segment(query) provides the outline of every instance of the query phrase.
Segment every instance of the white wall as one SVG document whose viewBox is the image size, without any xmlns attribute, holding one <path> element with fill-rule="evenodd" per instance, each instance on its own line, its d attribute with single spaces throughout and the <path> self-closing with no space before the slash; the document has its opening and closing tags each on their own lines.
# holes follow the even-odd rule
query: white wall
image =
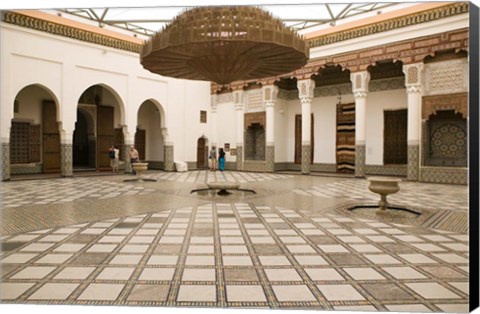
<svg viewBox="0 0 480 314">
<path fill-rule="evenodd" d="M 384 127 L 384 109 L 403 109 L 407 108 L 407 94 L 405 89 L 400 89 L 396 90 L 392 90 L 367 93 L 366 112 L 366 165 L 383 165 L 383 149 Z"/>
<path fill-rule="evenodd" d="M 226 102 L 224 103 L 219 103 L 217 107 L 217 149 L 224 147 L 224 143 L 229 143 L 231 148 L 236 148 L 236 128 L 236 115 L 235 104 L 232 102 Z M 236 156 L 231 156 L 229 152 L 226 152 L 226 162 L 232 162 L 236 161 Z"/>
<path fill-rule="evenodd" d="M 288 155 L 287 136 L 288 115 L 287 104 L 285 100 L 281 99 L 277 99 L 274 112 L 274 129 L 275 151 L 275 162 L 288 162 Z"/>
<path fill-rule="evenodd" d="M 42 104 L 43 100 L 52 100 L 52 98 L 46 90 L 38 86 L 29 86 L 21 91 L 17 96 L 16 99 L 19 103 L 19 112 L 14 114 L 15 120 L 19 120 L 31 122 L 33 124 L 41 124 L 42 120 Z M 14 104 L 12 102 L 10 109 L 13 111 Z"/>
<path fill-rule="evenodd" d="M 10 122 L 13 117 L 13 102 L 18 93 L 26 86 L 34 84 L 42 85 L 52 92 L 53 99 L 57 101 L 61 126 L 61 132 L 65 134 L 61 141 L 72 141 L 78 101 L 82 93 L 90 86 L 100 84 L 110 90 L 119 105 L 115 119 L 115 126 L 123 125 L 126 132 L 125 137 L 127 143 L 133 143 L 137 120 L 138 109 L 143 102 L 150 99 L 159 105 L 162 116 L 161 123 L 168 131 L 168 141 L 175 145 L 175 159 L 186 160 L 196 160 L 196 139 L 203 134 L 209 138 L 207 126 L 199 124 L 199 110 L 207 110 L 210 104 L 210 83 L 175 79 L 160 76 L 143 69 L 139 61 L 139 54 L 84 42 L 16 26 L 1 22 L 0 47 L 0 74 L 1 88 L 0 92 L 1 116 L 0 137 L 7 142 L 9 137 Z M 107 97 L 104 102 L 115 100 Z"/>
</svg>

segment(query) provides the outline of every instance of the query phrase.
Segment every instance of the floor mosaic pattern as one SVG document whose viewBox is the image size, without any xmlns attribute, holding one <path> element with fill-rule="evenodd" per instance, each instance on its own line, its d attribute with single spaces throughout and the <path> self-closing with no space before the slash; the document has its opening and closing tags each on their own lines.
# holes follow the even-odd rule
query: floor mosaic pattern
<svg viewBox="0 0 480 314">
<path fill-rule="evenodd" d="M 2 185 L 2 229 L 0 261 L 2 278 L 0 297 L 3 303 L 117 305 L 280 308 L 301 309 L 434 312 L 467 312 L 469 299 L 468 226 L 468 188 L 464 186 L 401 182 L 401 192 L 388 198 L 395 205 L 411 206 L 424 212 L 424 222 L 387 218 L 369 210 L 345 211 L 345 205 L 377 203 L 377 196 L 368 191 L 368 181 L 361 179 L 224 171 L 152 172 L 145 174 L 158 182 L 122 182 L 133 177 L 126 175 L 8 182 Z M 233 193 L 227 197 L 190 193 L 191 189 L 200 188 L 210 181 L 236 181 L 244 188 L 257 190 L 257 194 L 243 195 Z"/>
<path fill-rule="evenodd" d="M 431 209 L 444 210 L 451 210 L 468 211 L 468 192 L 465 186 L 453 185 L 429 184 L 403 181 L 399 184 L 400 188 L 400 192 L 388 196 L 388 199 L 391 204 L 414 208 L 418 207 Z M 315 185 L 309 188 L 298 188 L 293 190 L 293 193 L 304 196 L 334 198 L 344 198 L 354 200 L 364 200 L 371 201 L 371 204 L 375 204 L 379 201 L 379 196 L 369 191 L 368 188 L 369 182 L 362 179 L 350 179 L 336 182 L 319 185 Z"/>
<path fill-rule="evenodd" d="M 224 172 L 220 171 L 191 171 L 189 172 L 164 172 L 146 175 L 145 177 L 155 179 L 162 181 L 169 181 L 193 183 L 204 183 L 214 181 L 229 181 L 241 183 L 262 182 L 272 180 L 290 178 L 291 176 L 282 174 L 258 173 L 227 171 Z"/>
<path fill-rule="evenodd" d="M 211 203 L 201 205 L 30 232 L 2 237 L 2 301 L 10 303 L 141 305 L 174 306 L 305 308 L 346 310 L 395 311 L 468 311 L 468 236 L 465 234 L 417 228 L 413 226 L 328 214 L 305 214 L 295 209 L 271 206 L 257 206 L 247 203 Z"/>
<path fill-rule="evenodd" d="M 28 205 L 36 205 L 55 204 L 69 202 L 82 199 L 105 199 L 117 197 L 121 195 L 128 195 L 130 196 L 147 194 L 155 191 L 154 189 L 137 186 L 133 184 L 125 184 L 121 182 L 113 182 L 105 180 L 86 178 L 76 178 L 74 179 L 60 179 L 23 181 L 8 183 L 2 185 L 2 208 L 10 208 Z"/>
</svg>

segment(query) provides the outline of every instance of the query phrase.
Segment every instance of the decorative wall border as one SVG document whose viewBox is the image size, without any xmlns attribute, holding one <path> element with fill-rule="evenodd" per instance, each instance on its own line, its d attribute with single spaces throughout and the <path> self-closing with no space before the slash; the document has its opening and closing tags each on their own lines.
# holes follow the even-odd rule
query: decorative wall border
<svg viewBox="0 0 480 314">
<path fill-rule="evenodd" d="M 10 165 L 10 172 L 12 175 L 23 174 L 37 174 L 42 173 L 43 169 L 43 164 L 41 163 L 35 163 L 33 164 L 16 164 Z"/>
<path fill-rule="evenodd" d="M 396 18 L 372 24 L 351 29 L 331 34 L 325 35 L 307 40 L 310 48 L 318 47 L 338 42 L 383 32 L 433 21 L 444 18 L 466 13 L 469 11 L 469 4 L 466 2 L 461 2 L 448 5 L 438 8 L 403 16 Z"/>
<path fill-rule="evenodd" d="M 468 44 L 469 32 L 468 28 L 464 28 L 442 33 L 419 37 L 380 46 L 329 56 L 322 58 L 311 60 L 303 67 L 292 72 L 283 75 L 282 77 L 298 78 L 296 80 L 310 79 L 311 76 L 318 73 L 319 69 L 328 64 L 340 65 L 345 70 L 347 69 L 352 72 L 365 71 L 370 65 L 374 65 L 377 61 L 388 60 L 400 60 L 405 64 L 409 64 L 423 61 L 426 56 L 434 56 L 435 52 L 444 50 L 453 49 L 457 52 L 462 50 L 467 51 L 469 50 Z M 276 77 L 268 77 L 257 81 L 264 86 L 273 85 L 275 81 L 280 79 L 280 75 Z M 232 91 L 241 90 L 249 81 L 238 81 L 230 84 L 229 87 Z M 211 87 L 211 94 L 215 93 L 219 86 L 212 82 Z"/>
<path fill-rule="evenodd" d="M 16 12 L 6 11 L 2 21 L 14 25 L 48 33 L 82 41 L 128 51 L 132 52 L 139 53 L 142 46 L 134 43 L 84 30 L 69 26 L 63 25 L 40 19 L 31 17 Z"/>
<path fill-rule="evenodd" d="M 468 184 L 468 168 L 458 168 L 450 167 L 452 168 L 442 167 L 420 167 L 420 180 L 418 181 L 425 182 L 439 183 L 454 184 L 460 184 L 464 185 Z"/>
<path fill-rule="evenodd" d="M 382 175 L 401 176 L 406 177 L 407 175 L 407 165 L 365 165 L 365 174 L 368 175 Z"/>
</svg>

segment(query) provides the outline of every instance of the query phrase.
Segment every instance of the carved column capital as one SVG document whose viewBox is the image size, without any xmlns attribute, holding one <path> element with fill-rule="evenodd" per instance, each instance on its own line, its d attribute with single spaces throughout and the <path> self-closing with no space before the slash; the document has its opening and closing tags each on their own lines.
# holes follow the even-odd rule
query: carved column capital
<svg viewBox="0 0 480 314">
<path fill-rule="evenodd" d="M 262 87 L 262 95 L 263 101 L 265 104 L 270 102 L 274 102 L 276 101 L 279 90 L 278 86 L 273 85 L 270 85 Z"/>
<path fill-rule="evenodd" d="M 352 94 L 354 94 L 354 98 L 366 98 L 367 94 L 367 92 L 365 91 L 356 91 Z"/>
<path fill-rule="evenodd" d="M 301 80 L 297 81 L 297 85 L 299 92 L 299 98 L 302 99 L 303 97 L 307 97 L 314 98 L 315 81 L 311 79 L 307 79 L 305 80 Z"/>
<path fill-rule="evenodd" d="M 352 91 L 355 97 L 361 97 L 359 98 L 365 97 L 369 90 L 370 74 L 368 71 L 360 71 L 362 72 L 357 72 L 351 73 L 350 80 L 351 78 L 352 86 Z"/>
<path fill-rule="evenodd" d="M 301 104 L 311 104 L 313 97 L 300 97 L 300 100 Z"/>
<path fill-rule="evenodd" d="M 413 85 L 406 85 L 407 94 L 408 93 L 420 93 L 422 92 L 422 88 L 421 84 L 417 84 Z"/>
<path fill-rule="evenodd" d="M 403 71 L 405 75 L 405 84 L 407 91 L 407 93 L 420 93 L 422 90 L 422 83 L 421 85 L 424 65 L 423 63 L 415 63 L 411 64 L 407 64 L 403 66 Z"/>
</svg>

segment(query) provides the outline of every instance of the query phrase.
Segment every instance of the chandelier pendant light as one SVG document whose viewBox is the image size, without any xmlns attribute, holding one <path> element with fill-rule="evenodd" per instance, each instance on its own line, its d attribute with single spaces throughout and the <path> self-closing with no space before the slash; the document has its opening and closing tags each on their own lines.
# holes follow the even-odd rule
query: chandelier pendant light
<svg viewBox="0 0 480 314">
<path fill-rule="evenodd" d="M 208 7 L 199 7 L 186 11 L 175 18 L 172 22 L 143 45 L 141 52 L 141 63 L 145 69 L 164 76 L 187 79 L 213 81 L 220 85 L 225 85 L 234 81 L 256 79 L 278 75 L 290 72 L 299 68 L 307 63 L 309 56 L 309 50 L 307 42 L 293 30 L 285 26 L 279 19 L 273 18 L 271 14 L 257 7 L 241 6 L 212 6 Z"/>
</svg>

